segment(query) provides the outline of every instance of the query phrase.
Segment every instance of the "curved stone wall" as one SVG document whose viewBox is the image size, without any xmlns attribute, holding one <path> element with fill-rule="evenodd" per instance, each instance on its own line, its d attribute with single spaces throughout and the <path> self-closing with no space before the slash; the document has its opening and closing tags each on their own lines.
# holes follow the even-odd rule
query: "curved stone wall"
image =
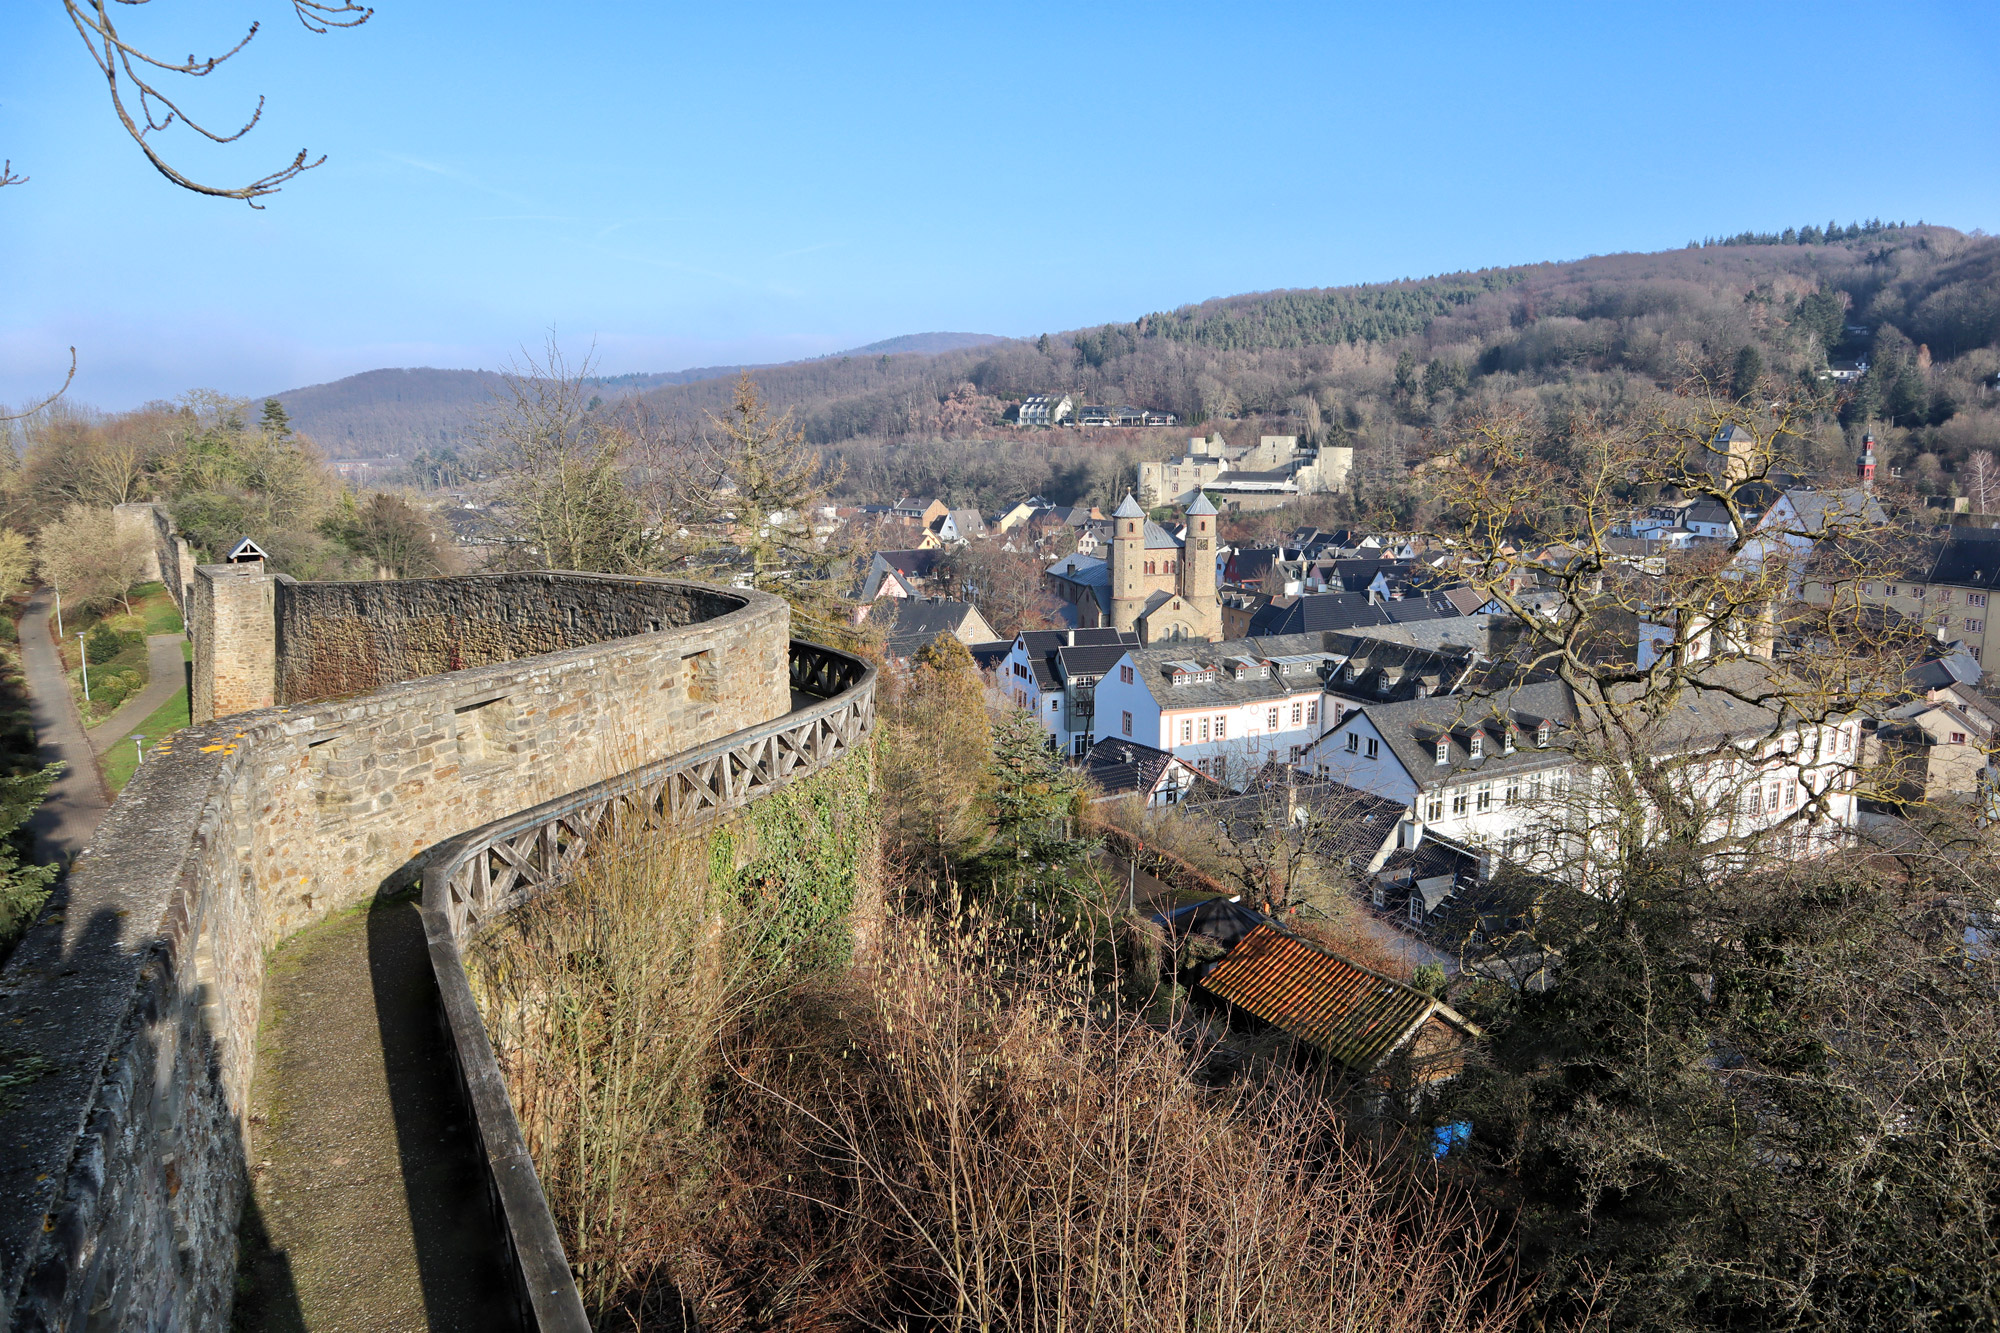
<svg viewBox="0 0 2000 1333">
<path fill-rule="evenodd" d="M 289 585 L 309 614 L 329 616 L 328 605 L 389 618 L 402 588 L 419 589 L 403 609 L 418 623 L 450 592 L 496 605 L 507 579 L 530 581 L 565 626 L 564 603 L 608 608 L 597 624 L 628 636 L 403 682 L 333 702 L 274 706 L 196 726 L 154 750 L 69 876 L 61 909 L 36 926 L 0 974 L 0 1320 L 18 1328 L 148 1327 L 206 1329 L 225 1326 L 244 1179 L 241 1119 L 254 1063 L 265 950 L 324 915 L 413 882 L 421 855 L 452 836 L 789 712 L 789 613 L 778 598 L 669 581 L 565 574 L 355 585 Z M 539 610 L 509 642 L 533 642 Z M 702 618 L 671 627 L 667 606 Z M 318 666 L 299 679 L 333 679 Z"/>
</svg>

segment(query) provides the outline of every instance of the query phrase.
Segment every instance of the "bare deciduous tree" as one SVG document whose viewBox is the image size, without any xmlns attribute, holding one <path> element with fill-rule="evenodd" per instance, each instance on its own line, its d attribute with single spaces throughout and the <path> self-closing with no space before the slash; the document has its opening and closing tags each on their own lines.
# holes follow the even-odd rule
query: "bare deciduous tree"
<svg viewBox="0 0 2000 1333">
<path fill-rule="evenodd" d="M 655 567 L 654 536 L 625 464 L 636 441 L 625 425 L 592 408 L 588 358 L 572 367 L 552 339 L 539 362 L 530 356 L 504 373 L 502 393 L 472 427 L 496 481 L 496 518 L 506 544 L 502 564 L 613 573 L 641 572 Z"/>
<path fill-rule="evenodd" d="M 147 576 L 149 549 L 144 532 L 119 526 L 111 510 L 73 504 L 58 520 L 43 526 L 35 547 L 42 576 L 76 606 L 100 607 L 122 599 L 130 612 L 129 590 Z"/>
</svg>

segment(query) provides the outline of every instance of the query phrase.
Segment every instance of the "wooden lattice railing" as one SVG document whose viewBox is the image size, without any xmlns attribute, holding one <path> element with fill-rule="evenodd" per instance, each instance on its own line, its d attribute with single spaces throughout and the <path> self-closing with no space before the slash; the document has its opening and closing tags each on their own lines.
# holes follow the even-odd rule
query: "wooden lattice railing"
<svg viewBox="0 0 2000 1333">
<path fill-rule="evenodd" d="M 794 639 L 791 645 L 791 688 L 822 701 L 469 832 L 444 843 L 428 858 L 422 881 L 422 913 L 444 1016 L 487 1165 L 493 1198 L 515 1263 L 525 1328 L 587 1333 L 589 1325 L 464 969 L 461 945 L 489 921 L 565 880 L 602 833 L 661 825 L 688 829 L 720 817 L 837 761 L 867 736 L 874 726 L 875 668 L 846 653 Z"/>
</svg>

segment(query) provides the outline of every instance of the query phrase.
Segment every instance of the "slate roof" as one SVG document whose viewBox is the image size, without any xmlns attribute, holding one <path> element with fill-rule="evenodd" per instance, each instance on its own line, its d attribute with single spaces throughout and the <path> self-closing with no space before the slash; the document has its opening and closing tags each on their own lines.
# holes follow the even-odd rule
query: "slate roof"
<svg viewBox="0 0 2000 1333">
<path fill-rule="evenodd" d="M 2000 588 L 2000 529 L 1954 528 L 1944 542 L 1940 544 L 1929 572 L 1929 583 L 1987 589 Z"/>
<path fill-rule="evenodd" d="M 1317 852 L 1327 856 L 1357 858 L 1363 863 L 1383 848 L 1408 805 L 1331 780 L 1301 778 L 1283 769 L 1263 769 L 1243 795 L 1203 801 L 1200 815 L 1228 823 L 1232 838 L 1256 837 L 1260 825 L 1272 818 L 1274 799 L 1289 786 L 1291 800 L 1314 816 L 1311 822 Z"/>
<path fill-rule="evenodd" d="M 1571 762 L 1569 748 L 1580 725 L 1588 725 L 1570 688 L 1560 681 L 1546 680 L 1469 693 L 1363 707 L 1366 716 L 1412 778 L 1425 790 L 1473 778 L 1535 771 Z M 1767 663 L 1747 660 L 1712 662 L 1690 679 L 1664 712 L 1648 720 L 1634 715 L 1645 692 L 1641 683 L 1612 691 L 1613 706 L 1623 709 L 1623 723 L 1644 727 L 1648 744 L 1658 753 L 1685 752 L 1744 736 L 1774 736 L 1795 722 L 1784 713 L 1781 698 L 1787 687 L 1781 672 Z M 1544 718 L 1556 724 L 1552 743 L 1545 749 L 1536 744 L 1535 730 Z M 1505 737 L 1508 722 L 1516 729 L 1516 750 L 1506 754 Z M 1475 733 L 1481 736 L 1483 755 L 1474 759 L 1469 746 Z M 1438 741 L 1447 743 L 1445 764 L 1435 761 Z M 1745 701 L 1775 695 L 1770 705 Z"/>
<path fill-rule="evenodd" d="M 1146 550 L 1167 549 L 1181 549 L 1184 545 L 1183 540 L 1159 524 L 1148 520 L 1143 527 L 1144 546 Z"/>
<path fill-rule="evenodd" d="M 899 600 L 895 620 L 887 636 L 884 652 L 892 658 L 911 659 L 940 635 L 955 633 L 973 609 L 971 604 L 960 601 L 915 599 Z"/>
<path fill-rule="evenodd" d="M 1056 649 L 1055 654 L 1061 676 L 1068 681 L 1083 677 L 1100 678 L 1121 660 L 1128 649 L 1124 644 L 1105 644 L 1103 645 L 1067 646 Z"/>
<path fill-rule="evenodd" d="M 1567 685 L 1551 681 L 1502 689 L 1494 694 L 1440 696 L 1365 706 L 1364 714 L 1401 764 L 1421 788 L 1440 786 L 1471 776 L 1507 775 L 1568 764 L 1573 758 L 1562 744 L 1566 733 L 1573 738 L 1576 718 L 1573 696 Z M 1557 723 L 1553 744 L 1545 749 L 1535 745 L 1535 729 L 1544 718 Z M 1518 733 L 1514 753 L 1505 753 L 1504 726 L 1510 720 Z M 1475 760 L 1469 752 L 1475 731 L 1481 735 L 1483 755 Z M 1437 763 L 1438 741 L 1447 743 L 1447 763 Z"/>
<path fill-rule="evenodd" d="M 1458 645 L 1416 645 L 1400 639 L 1386 640 L 1369 637 L 1365 631 L 1323 635 L 1324 648 L 1343 660 L 1340 672 L 1327 678 L 1326 688 L 1334 694 L 1355 701 L 1384 702 L 1415 697 L 1420 686 L 1428 686 L 1433 693 L 1457 689 L 1474 659 L 1470 648 Z"/>
<path fill-rule="evenodd" d="M 1043 692 L 1062 689 L 1064 675 L 1058 658 L 1065 653 L 1090 654 L 1073 659 L 1079 664 L 1109 658 L 1093 673 L 1078 665 L 1077 670 L 1098 675 L 1117 663 L 1125 652 L 1139 645 L 1136 632 L 1103 627 L 1099 628 L 1035 631 L 1022 631 L 1017 637 L 1029 659 L 1038 686 Z"/>
<path fill-rule="evenodd" d="M 1111 576 L 1109 562 L 1099 557 L 1074 554 L 1052 564 L 1046 572 L 1050 575 L 1078 585 L 1104 590 L 1106 596 L 1100 599 L 1101 604 L 1108 607 Z"/>
<path fill-rule="evenodd" d="M 1465 1028 L 1466 1020 L 1434 997 L 1320 949 L 1265 922 L 1253 929 L 1195 982 L 1200 988 L 1302 1039 L 1349 1068 L 1364 1072 L 1372 1070 L 1413 1036 L 1423 1023 L 1437 1015 Z"/>
<path fill-rule="evenodd" d="M 1817 536 L 1831 523 L 1864 524 L 1885 524 L 1888 518 L 1872 494 L 1857 487 L 1826 491 L 1794 489 L 1783 491 L 1796 516 L 1794 523 L 1785 525 L 1782 531 L 1795 531 Z"/>
<path fill-rule="evenodd" d="M 1185 514 L 1192 516 L 1213 516 L 1217 512 L 1212 504 L 1207 498 L 1205 493 L 1198 493 L 1196 499 L 1187 507 Z"/>
<path fill-rule="evenodd" d="M 1083 775 L 1107 796 L 1117 796 L 1150 793 L 1173 761 L 1171 753 L 1128 740 L 1105 738 L 1094 743 L 1084 756 Z"/>
<path fill-rule="evenodd" d="M 911 549 L 907 550 L 883 550 L 876 553 L 890 568 L 902 573 L 918 577 L 930 577 L 942 553 L 934 549 Z"/>
<path fill-rule="evenodd" d="M 1227 658 L 1241 655 L 1260 661 L 1289 655 L 1325 657 L 1320 635 L 1291 635 L 1275 637 L 1251 637 L 1212 643 L 1197 641 L 1175 641 L 1131 650 L 1138 681 L 1144 684 L 1163 708 L 1178 709 L 1237 703 L 1280 697 L 1319 687 L 1317 672 L 1301 672 L 1296 662 L 1292 673 L 1236 680 L 1220 666 Z M 1216 668 L 1213 680 L 1175 686 L 1167 670 L 1169 664 L 1188 661 Z"/>
<path fill-rule="evenodd" d="M 968 649 L 977 667 L 983 671 L 992 670 L 1009 655 L 1014 645 L 1012 640 L 997 640 L 968 645 Z"/>
<path fill-rule="evenodd" d="M 1129 490 L 1126 496 L 1114 512 L 1112 518 L 1143 518 L 1145 512 L 1139 505 L 1134 495 Z"/>
<path fill-rule="evenodd" d="M 1454 603 L 1437 592 L 1414 597 L 1390 598 L 1380 605 L 1389 623 L 1402 623 L 1458 617 L 1462 614 Z"/>
<path fill-rule="evenodd" d="M 1360 591 L 1286 596 L 1275 598 L 1252 617 L 1248 628 L 1252 636 L 1310 633 L 1346 630 L 1360 626 L 1390 624 L 1390 616 Z"/>
</svg>

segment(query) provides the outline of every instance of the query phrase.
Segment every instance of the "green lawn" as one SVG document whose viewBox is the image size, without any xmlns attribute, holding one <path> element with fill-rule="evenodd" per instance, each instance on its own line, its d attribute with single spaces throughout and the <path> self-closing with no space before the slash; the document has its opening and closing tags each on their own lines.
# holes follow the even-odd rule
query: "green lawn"
<svg viewBox="0 0 2000 1333">
<path fill-rule="evenodd" d="M 162 583 L 151 582 L 136 586 L 131 593 L 132 611 L 127 612 L 121 603 L 103 609 L 65 611 L 59 653 L 69 674 L 72 693 L 86 726 L 94 725 L 115 710 L 116 704 L 106 707 L 107 699 L 84 700 L 78 641 L 101 623 L 118 632 L 142 637 L 109 661 L 92 660 L 91 675 L 94 686 L 114 674 L 128 673 L 137 680 L 118 702 L 144 688 L 149 678 L 149 655 L 142 636 L 161 634 L 180 634 L 185 631 L 179 612 Z M 184 639 L 184 657 L 188 649 Z"/>
<path fill-rule="evenodd" d="M 190 724 L 188 691 L 184 688 L 137 726 L 132 734 L 145 737 L 148 754 L 159 739 Z M 129 736 L 120 740 L 103 758 L 105 781 L 115 795 L 133 775 L 139 762 L 137 748 Z"/>
</svg>

